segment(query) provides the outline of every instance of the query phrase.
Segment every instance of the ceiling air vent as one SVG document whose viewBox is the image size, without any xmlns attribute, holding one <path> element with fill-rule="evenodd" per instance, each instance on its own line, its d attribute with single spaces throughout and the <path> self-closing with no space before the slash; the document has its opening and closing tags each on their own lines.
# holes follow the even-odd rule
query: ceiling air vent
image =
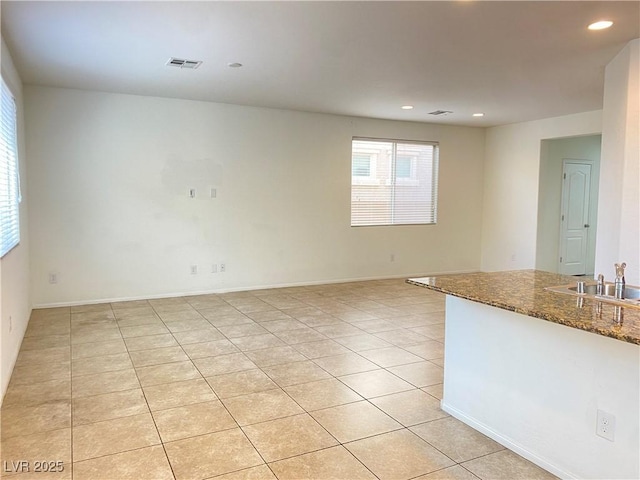
<svg viewBox="0 0 640 480">
<path fill-rule="evenodd" d="M 198 61 L 181 59 L 172 57 L 167 61 L 166 65 L 169 66 L 180 67 L 178 68 L 194 69 L 198 68 L 202 63 L 202 61 Z"/>
<path fill-rule="evenodd" d="M 447 115 L 453 113 L 452 111 L 438 110 L 434 111 L 428 113 L 431 115 L 437 116 L 442 115 Z"/>
</svg>

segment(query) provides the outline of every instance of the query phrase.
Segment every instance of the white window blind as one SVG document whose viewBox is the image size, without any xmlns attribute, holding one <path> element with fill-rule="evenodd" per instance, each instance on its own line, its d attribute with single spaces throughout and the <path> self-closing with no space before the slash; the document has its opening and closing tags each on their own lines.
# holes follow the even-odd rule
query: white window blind
<svg viewBox="0 0 640 480">
<path fill-rule="evenodd" d="M 438 144 L 434 143 L 358 138 L 353 138 L 352 143 L 351 226 L 426 224 L 435 224 L 437 219 Z"/>
<path fill-rule="evenodd" d="M 0 110 L 0 258 L 19 243 L 20 238 L 19 225 L 19 204 L 20 200 L 18 158 L 17 153 L 17 132 L 16 107 L 14 97 L 3 80 L 1 83 Z"/>
</svg>

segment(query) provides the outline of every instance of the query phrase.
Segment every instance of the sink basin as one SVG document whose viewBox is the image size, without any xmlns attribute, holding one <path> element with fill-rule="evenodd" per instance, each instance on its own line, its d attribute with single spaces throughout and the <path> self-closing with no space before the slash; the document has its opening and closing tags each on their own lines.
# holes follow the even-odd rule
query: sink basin
<svg viewBox="0 0 640 480">
<path fill-rule="evenodd" d="M 577 284 L 571 284 L 545 288 L 545 290 L 582 297 L 585 297 L 604 302 L 609 303 L 639 307 L 640 309 L 640 287 L 630 285 L 626 285 L 622 299 L 616 299 L 614 294 L 616 286 L 612 283 L 605 283 L 603 287 L 603 295 L 597 295 L 597 284 L 594 283 L 586 284 L 584 288 L 584 293 L 577 293 Z"/>
</svg>

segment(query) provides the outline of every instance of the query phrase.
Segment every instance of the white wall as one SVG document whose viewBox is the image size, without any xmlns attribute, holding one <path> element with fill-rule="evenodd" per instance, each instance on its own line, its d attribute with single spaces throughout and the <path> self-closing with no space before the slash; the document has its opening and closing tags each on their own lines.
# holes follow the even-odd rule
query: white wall
<svg viewBox="0 0 640 480">
<path fill-rule="evenodd" d="M 2 77 L 12 92 L 16 100 L 18 125 L 18 149 L 23 200 L 20 206 L 20 221 L 21 237 L 20 244 L 3 257 L 0 261 L 0 397 L 0 402 L 4 396 L 18 353 L 31 312 L 29 293 L 29 243 L 27 197 L 27 160 L 24 139 L 25 137 L 22 82 L 15 68 L 9 51 L 2 38 L 1 47 L 1 67 Z"/>
<path fill-rule="evenodd" d="M 481 269 L 487 271 L 530 269 L 535 267 L 538 205 L 539 175 L 541 152 L 541 141 L 547 139 L 601 133 L 601 110 L 583 113 L 489 128 L 486 133 L 484 189 L 482 227 Z"/>
<path fill-rule="evenodd" d="M 539 182 L 536 257 L 535 269 L 557 272 L 559 267 L 560 217 L 561 213 L 563 160 L 567 159 L 591 161 L 593 166 L 592 173 L 589 229 L 586 273 L 590 274 L 594 273 L 595 263 L 595 250 L 597 226 L 598 189 L 601 149 L 601 134 L 548 140 L 542 140 Z"/>
<path fill-rule="evenodd" d="M 454 297 L 449 295 L 446 304 L 447 309 L 443 409 L 454 416 L 561 478 L 590 479 L 640 479 L 640 442 L 638 426 L 640 418 L 640 346 L 589 332 Z M 597 410 L 602 410 L 616 417 L 614 442 L 596 435 Z M 612 318 L 612 306 L 604 305 L 603 317 Z"/>
<path fill-rule="evenodd" d="M 640 38 L 631 42 L 610 62 L 605 71 L 605 88 L 603 112 L 603 136 L 599 210 L 600 226 L 598 230 L 597 243 L 596 270 L 610 273 L 604 275 L 609 279 L 613 274 L 613 264 L 622 261 L 627 263 L 626 281 L 630 284 L 640 285 L 640 73 Z"/>
<path fill-rule="evenodd" d="M 179 100 L 29 86 L 25 88 L 28 135 L 32 279 L 34 304 L 43 305 L 316 282 L 473 270 L 479 269 L 484 139 L 484 129 L 377 120 Z M 363 136 L 438 141 L 440 145 L 439 210 L 437 226 L 350 227 L 350 137 Z M 210 273 L 212 263 L 226 263 L 226 273 Z M 197 188 L 197 198 L 187 198 L 188 188 Z M 50 272 L 58 275 L 58 284 L 48 283 Z M 217 199 L 207 197 L 211 187 L 217 188 Z M 190 275 L 191 264 L 198 265 L 199 275 Z"/>
</svg>

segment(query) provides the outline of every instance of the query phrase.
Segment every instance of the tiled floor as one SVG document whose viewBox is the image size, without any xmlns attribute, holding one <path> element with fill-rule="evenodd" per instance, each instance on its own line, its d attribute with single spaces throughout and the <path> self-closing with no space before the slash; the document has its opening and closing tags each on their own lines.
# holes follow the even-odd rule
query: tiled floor
<svg viewBox="0 0 640 480">
<path fill-rule="evenodd" d="M 556 478 L 439 410 L 443 371 L 444 300 L 441 295 L 395 280 L 364 282 L 38 310 L 33 313 L 2 408 L 2 477 L 28 465 L 32 472 L 18 478 L 131 479 L 365 479 L 543 479 Z M 63 472 L 35 473 L 36 460 L 54 469 L 63 461 Z"/>
</svg>

